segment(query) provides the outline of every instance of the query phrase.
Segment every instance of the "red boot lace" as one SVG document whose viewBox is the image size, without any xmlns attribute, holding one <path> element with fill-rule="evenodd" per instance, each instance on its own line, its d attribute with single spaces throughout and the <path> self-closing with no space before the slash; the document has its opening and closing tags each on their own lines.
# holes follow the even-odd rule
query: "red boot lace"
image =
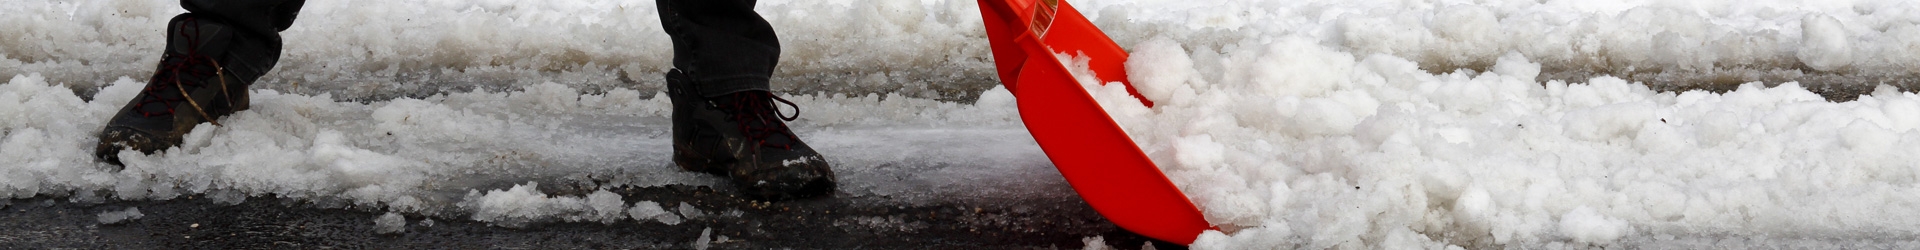
<svg viewBox="0 0 1920 250">
<path fill-rule="evenodd" d="M 792 121 L 798 118 L 799 112 L 798 106 L 792 102 L 774 95 L 766 91 L 748 91 L 735 94 L 733 101 L 733 118 L 749 139 L 762 146 L 769 147 L 776 147 L 791 150 L 794 142 L 799 140 L 782 121 Z M 780 116 L 776 101 L 794 108 L 795 112 L 792 116 Z M 789 140 L 783 143 L 773 143 L 766 140 L 776 134 L 784 136 Z"/>
<path fill-rule="evenodd" d="M 140 115 L 148 117 L 171 115 L 177 111 L 173 108 L 180 102 L 186 102 L 208 121 L 216 125 L 221 125 L 205 112 L 201 105 L 190 98 L 188 87 L 198 88 L 203 87 L 202 83 L 190 81 L 183 82 L 179 77 L 183 74 L 196 78 L 205 78 L 211 75 L 219 80 L 223 98 L 227 96 L 225 82 L 221 66 L 213 58 L 199 53 L 200 33 L 199 26 L 196 19 L 183 19 L 181 24 L 173 27 L 172 33 L 181 35 L 187 43 L 184 56 L 169 52 L 163 54 L 161 65 L 143 91 L 144 97 L 134 104 L 133 110 Z M 177 89 L 178 95 L 163 95 L 168 89 Z M 154 109 L 145 108 L 151 104 L 159 104 L 164 108 Z M 211 64 L 212 68 L 194 66 Z"/>
</svg>

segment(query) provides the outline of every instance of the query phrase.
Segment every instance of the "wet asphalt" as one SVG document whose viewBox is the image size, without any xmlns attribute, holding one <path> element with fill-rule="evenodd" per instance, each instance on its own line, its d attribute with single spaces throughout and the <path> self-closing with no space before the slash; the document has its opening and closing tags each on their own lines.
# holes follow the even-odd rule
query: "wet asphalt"
<svg viewBox="0 0 1920 250">
<path fill-rule="evenodd" d="M 833 197 L 791 201 L 765 202 L 736 197 L 727 191 L 689 185 L 639 188 L 611 188 L 630 202 L 642 200 L 658 202 L 669 209 L 683 202 L 702 209 L 706 215 L 676 225 L 628 220 L 613 223 L 548 221 L 513 228 L 491 225 L 455 215 L 439 217 L 408 215 L 404 232 L 377 234 L 373 220 L 384 213 L 348 207 L 326 207 L 292 199 L 254 197 L 237 204 L 223 204 L 201 197 L 190 196 L 160 201 L 75 202 L 61 196 L 6 200 L 0 208 L 0 249 L 693 249 L 704 230 L 711 230 L 708 249 L 1081 249 L 1086 237 L 1101 236 L 1107 244 L 1124 249 L 1137 249 L 1152 243 L 1156 249 L 1185 249 L 1127 232 L 1106 221 L 1080 199 L 1022 200 L 985 202 L 952 201 L 914 205 L 892 204 L 883 200 Z M 119 211 L 135 206 L 145 217 L 111 225 L 102 225 L 96 217 L 103 212 Z"/>
</svg>

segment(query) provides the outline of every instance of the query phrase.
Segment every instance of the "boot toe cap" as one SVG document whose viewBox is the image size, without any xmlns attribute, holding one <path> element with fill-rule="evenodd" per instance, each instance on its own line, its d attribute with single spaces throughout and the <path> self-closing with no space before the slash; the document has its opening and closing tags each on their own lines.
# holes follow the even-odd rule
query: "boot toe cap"
<svg viewBox="0 0 1920 250">
<path fill-rule="evenodd" d="M 835 191 L 837 185 L 830 167 L 826 162 L 815 157 L 809 157 L 808 159 L 788 161 L 771 161 L 769 165 L 761 170 L 750 173 L 742 173 L 734 176 L 735 182 L 745 193 L 756 198 L 770 200 L 781 200 L 807 198 L 830 195 Z"/>
<path fill-rule="evenodd" d="M 152 146 L 158 144 L 157 138 L 150 133 L 136 129 L 122 126 L 108 126 L 99 133 L 99 141 L 94 152 L 97 159 L 116 166 L 123 165 L 118 156 L 121 151 L 130 149 L 145 153 L 156 151 Z"/>
</svg>

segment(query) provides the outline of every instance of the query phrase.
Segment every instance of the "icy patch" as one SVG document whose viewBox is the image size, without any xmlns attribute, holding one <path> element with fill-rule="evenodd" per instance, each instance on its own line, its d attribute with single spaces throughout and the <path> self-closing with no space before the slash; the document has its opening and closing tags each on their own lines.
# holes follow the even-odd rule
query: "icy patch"
<svg viewBox="0 0 1920 250">
<path fill-rule="evenodd" d="M 139 219 L 145 216 L 135 207 L 129 207 L 124 210 L 104 212 L 97 215 L 97 221 L 101 224 L 106 224 L 108 225 L 121 223 Z"/>
</svg>

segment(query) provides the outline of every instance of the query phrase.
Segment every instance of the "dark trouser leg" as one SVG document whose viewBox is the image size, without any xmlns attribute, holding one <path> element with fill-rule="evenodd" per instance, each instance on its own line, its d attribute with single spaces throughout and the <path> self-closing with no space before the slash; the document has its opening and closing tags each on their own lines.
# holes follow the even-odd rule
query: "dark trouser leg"
<svg viewBox="0 0 1920 250">
<path fill-rule="evenodd" d="M 194 16 L 201 19 L 210 19 L 231 26 L 236 30 L 231 47 L 226 49 L 229 53 L 217 56 L 227 70 L 245 82 L 250 83 L 274 67 L 278 60 L 282 49 L 282 41 L 278 32 L 283 31 L 291 26 L 305 0 L 181 0 L 181 6 L 190 12 L 183 16 Z"/>
<path fill-rule="evenodd" d="M 705 96 L 716 96 L 750 90 L 769 90 L 769 79 L 777 63 L 780 51 L 779 41 L 769 23 L 752 10 L 756 0 L 656 0 L 664 28 L 672 40 L 674 51 L 674 67 L 688 74 L 698 85 L 698 92 Z"/>
<path fill-rule="evenodd" d="M 817 152 L 803 142 L 784 124 L 798 117 L 797 106 L 793 116 L 779 114 L 778 103 L 793 104 L 768 92 L 770 77 L 777 63 L 780 47 L 771 26 L 752 9 L 755 0 L 656 0 L 661 13 L 662 24 L 674 44 L 674 70 L 667 73 L 668 91 L 674 107 L 673 126 L 674 162 L 685 170 L 713 173 L 729 177 L 742 193 L 759 199 L 778 200 L 832 195 L 837 185 L 829 163 Z"/>
</svg>

